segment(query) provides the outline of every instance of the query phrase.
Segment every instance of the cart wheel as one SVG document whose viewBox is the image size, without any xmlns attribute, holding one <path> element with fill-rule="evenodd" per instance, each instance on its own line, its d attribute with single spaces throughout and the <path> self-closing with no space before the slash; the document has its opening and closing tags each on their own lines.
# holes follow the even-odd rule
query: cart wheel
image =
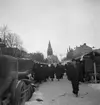
<svg viewBox="0 0 100 105">
<path fill-rule="evenodd" d="M 26 97 L 26 91 L 25 93 L 26 86 L 24 82 L 20 80 L 20 82 L 19 80 L 16 86 L 15 95 L 14 99 L 15 97 L 14 101 L 15 99 L 15 101 L 14 105 L 25 105 Z"/>
<path fill-rule="evenodd" d="M 33 87 L 30 85 L 28 85 L 27 88 L 26 97 L 26 101 L 30 101 L 28 100 L 32 97 L 33 93 Z"/>
</svg>

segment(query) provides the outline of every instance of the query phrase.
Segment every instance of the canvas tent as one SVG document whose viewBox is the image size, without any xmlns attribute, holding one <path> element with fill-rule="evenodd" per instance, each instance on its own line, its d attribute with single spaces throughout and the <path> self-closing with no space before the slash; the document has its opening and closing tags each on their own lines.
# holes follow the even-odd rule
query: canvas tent
<svg viewBox="0 0 100 105">
<path fill-rule="evenodd" d="M 83 56 L 85 63 L 84 61 L 85 71 L 86 72 L 94 75 L 95 79 L 95 82 L 97 82 L 96 78 L 97 80 L 97 75 L 100 74 L 100 53 L 98 52 L 96 51 L 98 50 L 93 50 L 93 51 L 84 55 L 84 58 Z"/>
</svg>

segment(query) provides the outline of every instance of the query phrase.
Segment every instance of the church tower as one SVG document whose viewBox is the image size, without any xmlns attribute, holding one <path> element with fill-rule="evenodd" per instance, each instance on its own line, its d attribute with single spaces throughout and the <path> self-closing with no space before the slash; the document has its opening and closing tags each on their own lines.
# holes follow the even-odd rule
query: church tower
<svg viewBox="0 0 100 105">
<path fill-rule="evenodd" d="M 47 56 L 49 56 L 53 55 L 53 52 L 50 41 L 49 42 L 47 52 Z"/>
</svg>

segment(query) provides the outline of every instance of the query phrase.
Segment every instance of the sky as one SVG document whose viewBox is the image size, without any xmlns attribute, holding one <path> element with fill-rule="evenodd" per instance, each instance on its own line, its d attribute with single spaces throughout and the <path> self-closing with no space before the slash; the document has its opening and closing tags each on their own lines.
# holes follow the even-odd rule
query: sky
<svg viewBox="0 0 100 105">
<path fill-rule="evenodd" d="M 96 48 L 100 48 L 100 41 L 99 43 L 100 35 L 100 8 L 100 0 L 0 0 L 0 26 L 5 25 L 7 25 L 11 31 L 17 33 L 20 37 L 23 42 L 23 45 L 25 49 L 29 52 L 38 52 L 36 51 L 42 52 L 46 57 L 47 51 L 47 49 L 49 41 L 50 40 L 53 50 L 55 55 L 61 56 L 65 55 L 69 46 L 73 48 L 80 45 L 80 44 L 87 43 L 87 45 L 91 46 L 95 46 Z"/>
</svg>

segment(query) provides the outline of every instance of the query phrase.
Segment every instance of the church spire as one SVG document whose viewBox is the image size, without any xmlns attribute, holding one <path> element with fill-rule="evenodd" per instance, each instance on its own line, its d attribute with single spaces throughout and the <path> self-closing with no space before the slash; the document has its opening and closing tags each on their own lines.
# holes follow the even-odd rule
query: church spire
<svg viewBox="0 0 100 105">
<path fill-rule="evenodd" d="M 47 52 L 47 56 L 53 55 L 53 52 L 50 41 L 49 42 Z"/>
</svg>

